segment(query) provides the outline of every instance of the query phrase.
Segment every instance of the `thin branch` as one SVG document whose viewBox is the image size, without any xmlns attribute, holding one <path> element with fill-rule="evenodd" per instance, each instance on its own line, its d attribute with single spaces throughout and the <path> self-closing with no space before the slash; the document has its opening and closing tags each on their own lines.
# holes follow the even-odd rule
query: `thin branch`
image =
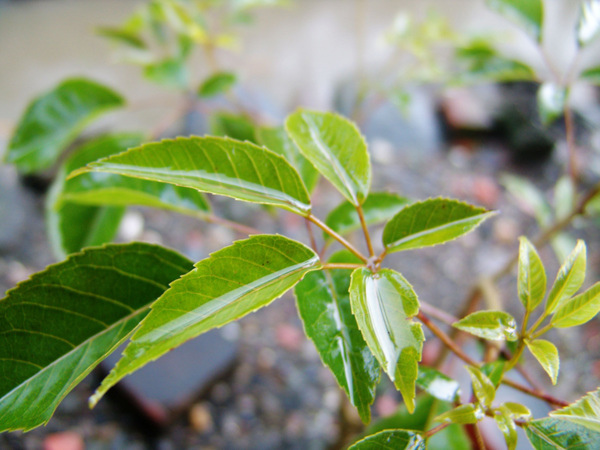
<svg viewBox="0 0 600 450">
<path fill-rule="evenodd" d="M 358 205 L 356 208 L 360 219 L 361 225 L 366 242 L 370 257 L 374 257 L 375 256 L 369 232 L 364 215 L 364 213 L 361 205 Z"/>
<path fill-rule="evenodd" d="M 564 407 L 569 405 L 569 403 L 562 400 L 556 398 L 545 393 L 526 387 L 519 383 L 513 381 L 509 379 L 503 379 L 502 383 L 513 388 L 522 392 L 543 400 L 551 405 L 559 407 Z"/>
<path fill-rule="evenodd" d="M 209 223 L 221 225 L 236 231 L 242 234 L 251 235 L 257 234 L 261 234 L 262 232 L 255 228 L 233 221 L 211 214 L 207 215 L 198 215 L 201 219 Z"/>
<path fill-rule="evenodd" d="M 458 321 L 459 319 L 452 315 L 420 299 L 420 309 L 426 314 L 450 326 L 454 323 Z"/>
<path fill-rule="evenodd" d="M 362 261 L 367 264 L 367 258 L 358 251 L 354 246 L 341 236 L 320 220 L 311 213 L 305 218 L 312 222 L 343 245 L 345 247 Z"/>
<path fill-rule="evenodd" d="M 359 268 L 364 267 L 364 266 L 360 264 L 342 263 L 328 263 L 322 265 L 322 269 L 355 269 Z"/>
<path fill-rule="evenodd" d="M 423 438 L 427 439 L 446 428 L 447 427 L 453 423 L 450 422 L 444 422 L 429 430 L 423 434 Z"/>
<path fill-rule="evenodd" d="M 314 234 L 311 225 L 310 221 L 307 219 L 305 219 L 305 223 L 309 237 L 311 246 L 315 253 L 319 254 Z"/>
</svg>

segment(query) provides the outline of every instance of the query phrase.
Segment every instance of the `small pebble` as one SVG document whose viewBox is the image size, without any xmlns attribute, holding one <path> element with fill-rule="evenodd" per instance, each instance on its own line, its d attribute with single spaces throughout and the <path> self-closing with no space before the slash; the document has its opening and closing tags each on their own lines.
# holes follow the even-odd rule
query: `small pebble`
<svg viewBox="0 0 600 450">
<path fill-rule="evenodd" d="M 200 433 L 210 432 L 213 428 L 213 421 L 209 406 L 206 402 L 198 404 L 194 404 L 191 408 L 189 412 L 189 420 L 190 424 L 194 430 Z"/>
<path fill-rule="evenodd" d="M 84 450 L 85 446 L 84 441 L 81 435 L 75 432 L 67 431 L 66 432 L 56 433 L 48 435 L 44 440 L 43 446 L 44 450 Z"/>
</svg>

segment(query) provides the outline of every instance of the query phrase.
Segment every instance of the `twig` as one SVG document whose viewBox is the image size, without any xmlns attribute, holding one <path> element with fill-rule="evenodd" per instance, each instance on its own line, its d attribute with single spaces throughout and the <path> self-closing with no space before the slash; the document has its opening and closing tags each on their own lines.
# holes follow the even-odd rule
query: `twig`
<svg viewBox="0 0 600 450">
<path fill-rule="evenodd" d="M 565 101 L 564 111 L 565 129 L 565 133 L 567 145 L 568 157 L 567 170 L 573 186 L 577 186 L 578 171 L 576 157 L 576 149 L 574 125 L 572 112 L 567 101 Z"/>
<path fill-rule="evenodd" d="M 481 365 L 471 358 L 459 347 L 456 344 L 445 332 L 439 328 L 421 311 L 420 311 L 417 316 L 420 321 L 436 336 L 457 356 L 461 359 L 468 364 L 477 367 Z"/>
<path fill-rule="evenodd" d="M 360 264 L 342 263 L 328 263 L 322 265 L 322 269 L 355 269 L 359 268 L 364 267 L 364 266 Z"/>
<path fill-rule="evenodd" d="M 551 405 L 559 407 L 564 407 L 569 405 L 569 403 L 562 400 L 558 399 L 543 392 L 537 390 L 531 389 L 519 383 L 513 381 L 509 379 L 503 379 L 502 383 L 513 388 L 522 392 L 543 400 Z"/>
<path fill-rule="evenodd" d="M 319 254 L 314 234 L 311 225 L 310 221 L 307 219 L 305 219 L 305 223 L 309 237 L 312 249 L 316 252 L 315 253 Z"/>
<path fill-rule="evenodd" d="M 361 205 L 358 205 L 356 208 L 360 219 L 361 225 L 366 242 L 370 257 L 374 257 L 375 256 L 369 232 L 364 215 L 364 213 Z"/>
<path fill-rule="evenodd" d="M 420 300 L 420 309 L 426 314 L 450 326 L 454 323 L 458 321 L 459 319 L 452 315 L 424 301 Z"/>
<path fill-rule="evenodd" d="M 358 251 L 354 246 L 332 229 L 311 213 L 305 218 L 312 222 L 335 239 L 361 260 L 365 263 L 367 263 L 367 258 Z"/>
<path fill-rule="evenodd" d="M 423 436 L 426 440 L 427 439 L 446 428 L 447 427 L 453 423 L 450 422 L 444 422 L 440 424 L 424 433 Z"/>
</svg>

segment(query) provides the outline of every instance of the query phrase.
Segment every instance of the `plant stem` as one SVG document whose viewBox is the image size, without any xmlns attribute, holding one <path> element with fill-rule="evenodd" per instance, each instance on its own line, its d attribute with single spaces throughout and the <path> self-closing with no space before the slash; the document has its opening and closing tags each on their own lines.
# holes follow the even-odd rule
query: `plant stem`
<svg viewBox="0 0 600 450">
<path fill-rule="evenodd" d="M 503 379 L 502 383 L 515 389 L 532 396 L 543 400 L 553 406 L 564 407 L 569 405 L 569 403 L 551 396 L 545 393 L 535 390 L 529 388 L 520 384 L 509 379 Z"/>
<path fill-rule="evenodd" d="M 515 352 L 507 363 L 505 367 L 504 372 L 507 372 L 511 370 L 519 361 L 520 357 L 521 357 L 525 347 L 525 343 L 523 337 L 521 337 L 517 348 Z"/>
<path fill-rule="evenodd" d="M 547 325 L 542 328 L 538 331 L 532 334 L 531 339 L 535 339 L 548 331 L 553 327 L 552 323 L 548 323 Z"/>
<path fill-rule="evenodd" d="M 209 223 L 221 225 L 236 231 L 240 233 L 250 235 L 257 234 L 261 234 L 262 232 L 255 228 L 233 221 L 211 214 L 207 215 L 198 215 L 201 219 Z"/>
<path fill-rule="evenodd" d="M 575 134 L 572 112 L 566 100 L 564 108 L 565 132 L 567 144 L 568 157 L 567 170 L 573 186 L 577 186 L 578 170 L 577 168 Z"/>
<path fill-rule="evenodd" d="M 367 264 L 367 258 L 358 251 L 354 246 L 341 236 L 324 223 L 311 213 L 305 218 L 312 222 L 343 245 L 345 247 L 362 261 Z"/>
<path fill-rule="evenodd" d="M 305 223 L 309 237 L 312 249 L 316 252 L 315 253 L 319 254 L 314 234 L 311 225 L 310 221 L 307 219 L 305 219 Z"/>
<path fill-rule="evenodd" d="M 423 436 L 426 440 L 432 436 L 441 431 L 450 425 L 451 425 L 451 422 L 444 422 L 429 430 L 423 434 Z"/>
<path fill-rule="evenodd" d="M 326 263 L 328 264 L 324 264 L 320 267 L 323 269 L 355 269 L 359 268 L 364 267 L 364 266 L 360 264 L 342 263 Z"/>
<path fill-rule="evenodd" d="M 451 326 L 459 320 L 459 319 L 448 313 L 424 301 L 420 300 L 420 307 L 425 313 L 442 322 L 447 325 Z"/>
<path fill-rule="evenodd" d="M 371 240 L 369 231 L 365 220 L 364 213 L 362 207 L 362 205 L 358 205 L 356 208 L 360 219 L 361 225 L 365 238 L 369 253 L 370 257 L 374 257 L 375 256 Z"/>
</svg>

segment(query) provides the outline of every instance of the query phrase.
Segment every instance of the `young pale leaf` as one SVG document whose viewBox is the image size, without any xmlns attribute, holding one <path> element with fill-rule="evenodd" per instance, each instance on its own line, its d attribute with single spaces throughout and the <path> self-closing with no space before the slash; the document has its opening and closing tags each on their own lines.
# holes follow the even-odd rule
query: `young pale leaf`
<svg viewBox="0 0 600 450">
<path fill-rule="evenodd" d="M 50 266 L 8 292 L 0 302 L 0 364 L 3 375 L 0 379 L 0 431 L 21 429 L 28 430 L 47 422 L 60 401 L 78 383 L 101 361 L 126 339 L 129 334 L 148 312 L 149 305 L 168 288 L 168 284 L 192 268 L 192 263 L 175 252 L 150 244 L 135 243 L 92 248 L 71 256 L 66 261 Z"/>
<path fill-rule="evenodd" d="M 104 86 L 86 79 L 71 79 L 61 83 L 57 87 L 35 99 L 29 104 L 9 142 L 5 158 L 7 162 L 15 164 L 22 173 L 30 173 L 47 168 L 53 164 L 68 144 L 72 142 L 84 127 L 101 114 L 109 110 L 123 105 L 124 101 L 120 95 Z"/>
<path fill-rule="evenodd" d="M 554 83 L 547 82 L 540 85 L 537 95 L 537 102 L 539 115 L 543 125 L 549 125 L 564 114 L 565 103 L 567 98 L 567 89 Z"/>
<path fill-rule="evenodd" d="M 600 433 L 591 430 L 575 423 L 557 418 L 548 417 L 530 422 L 525 429 L 528 438 L 534 449 L 539 450 L 596 450 L 600 441 Z"/>
<path fill-rule="evenodd" d="M 145 66 L 143 74 L 145 78 L 152 82 L 169 88 L 178 89 L 185 89 L 189 86 L 190 74 L 188 68 L 187 68 L 183 59 L 175 58 L 170 58 L 156 63 L 152 63 Z"/>
<path fill-rule="evenodd" d="M 214 253 L 208 258 L 195 264 L 195 269 L 171 284 L 170 288 L 152 305 L 152 310 L 133 336 L 121 359 L 103 382 L 90 401 L 93 406 L 108 389 L 122 378 L 188 340 L 214 328 L 220 327 L 270 303 L 296 284 L 305 274 L 320 267 L 319 258 L 314 252 L 302 244 L 284 237 L 275 235 L 255 235 Z"/>
<path fill-rule="evenodd" d="M 577 401 L 566 407 L 559 410 L 553 411 L 550 414 L 552 417 L 569 421 L 585 427 L 590 430 L 600 433 L 600 390 L 589 393 Z"/>
<path fill-rule="evenodd" d="M 496 389 L 491 380 L 480 370 L 478 368 L 467 366 L 466 368 L 470 375 L 472 381 L 473 391 L 480 404 L 486 407 L 490 407 L 495 397 Z"/>
<path fill-rule="evenodd" d="M 510 314 L 500 311 L 478 311 L 467 316 L 457 322 L 453 323 L 454 327 L 479 337 L 491 340 L 505 340 L 514 341 L 518 338 L 515 319 Z"/>
<path fill-rule="evenodd" d="M 533 311 L 543 300 L 546 290 L 547 281 L 544 266 L 535 248 L 527 238 L 521 236 L 520 240 L 518 270 L 518 294 L 521 301 L 527 311 Z"/>
<path fill-rule="evenodd" d="M 410 204 L 402 209 L 386 224 L 383 234 L 383 242 L 388 252 L 393 252 L 436 245 L 450 241 L 471 231 L 493 213 L 477 207 L 455 200 L 440 198 L 436 198 Z"/>
<path fill-rule="evenodd" d="M 88 165 L 88 167 L 71 174 L 71 178 L 82 173 L 92 171 L 113 173 L 182 186 L 205 192 L 229 196 L 240 200 L 277 206 L 304 216 L 310 213 L 311 206 L 307 191 L 296 170 L 283 158 L 265 149 L 247 142 L 241 142 L 227 138 L 207 137 L 190 137 L 163 141 L 144 145 Z"/>
<path fill-rule="evenodd" d="M 415 384 L 418 374 L 418 363 L 421 359 L 422 345 L 424 337 L 421 325 L 409 320 L 418 313 L 419 303 L 413 288 L 402 275 L 389 269 L 382 269 L 376 275 L 364 267 L 353 271 L 350 289 L 350 303 L 360 329 L 369 347 L 383 368 L 402 395 L 409 412 L 414 412 Z"/>
<path fill-rule="evenodd" d="M 586 266 L 586 248 L 585 244 L 582 240 L 578 240 L 577 244 L 560 269 L 546 301 L 546 313 L 551 314 L 568 299 L 577 292 L 583 283 L 585 278 Z"/>
<path fill-rule="evenodd" d="M 242 114 L 220 113 L 210 115 L 210 134 L 217 136 L 227 137 L 241 141 L 246 141 L 256 143 L 256 128 L 254 122 L 247 116 Z"/>
<path fill-rule="evenodd" d="M 582 0 L 579 13 L 579 17 L 576 30 L 578 42 L 581 47 L 585 46 L 597 38 L 600 33 L 600 0 Z"/>
<path fill-rule="evenodd" d="M 507 450 L 515 450 L 516 448 L 518 437 L 515 423 L 508 412 L 507 412 L 502 406 L 495 411 L 494 419 L 498 427 L 504 436 L 507 447 Z"/>
<path fill-rule="evenodd" d="M 305 110 L 298 110 L 287 118 L 285 126 L 288 133 L 303 154 L 316 168 L 325 177 L 341 192 L 344 197 L 354 205 L 362 204 L 368 196 L 371 182 L 371 167 L 366 142 L 355 125 L 348 120 L 336 114 L 316 112 Z"/>
<path fill-rule="evenodd" d="M 485 414 L 480 405 L 476 405 L 472 403 L 461 405 L 453 409 L 434 418 L 435 421 L 442 422 L 449 422 L 457 424 L 472 424 L 476 423 L 484 418 Z"/>
<path fill-rule="evenodd" d="M 504 369 L 506 362 L 502 360 L 498 360 L 482 365 L 480 369 L 492 382 L 497 389 L 502 379 L 504 373 Z"/>
<path fill-rule="evenodd" d="M 419 433 L 413 431 L 396 429 L 398 430 L 386 430 L 373 435 L 368 436 L 352 445 L 348 450 L 379 450 L 383 449 L 406 450 L 426 450 L 426 445 L 425 441 Z"/>
<path fill-rule="evenodd" d="M 313 191 L 317 184 L 319 179 L 319 173 L 315 168 L 300 152 L 298 148 L 288 135 L 283 126 L 270 128 L 263 127 L 256 129 L 256 136 L 258 143 L 264 146 L 268 149 L 282 156 L 296 168 L 305 184 L 309 193 Z"/>
<path fill-rule="evenodd" d="M 593 318 L 600 310 L 600 282 L 595 284 L 585 292 L 563 302 L 557 309 L 552 318 L 551 322 L 554 327 L 563 328 L 577 326 L 587 322 Z"/>
<path fill-rule="evenodd" d="M 306 334 L 314 343 L 323 362 L 330 368 L 340 385 L 348 395 L 351 402 L 357 409 L 364 423 L 370 423 L 370 407 L 375 397 L 375 389 L 380 377 L 380 367 L 363 338 L 350 308 L 349 293 L 351 270 L 335 270 L 310 272 L 295 287 L 297 306 Z M 329 262 L 336 263 L 348 262 L 352 263 L 357 262 L 355 257 L 344 252 L 333 254 Z"/>
<path fill-rule="evenodd" d="M 432 396 L 440 400 L 448 402 L 452 402 L 456 401 L 460 393 L 460 386 L 457 381 L 430 367 L 420 365 L 418 372 L 418 377 L 416 381 L 417 386 L 428 393 Z"/>
<path fill-rule="evenodd" d="M 541 339 L 537 339 L 533 341 L 525 340 L 527 346 L 532 354 L 542 366 L 551 379 L 553 384 L 556 384 L 559 370 L 560 362 L 557 348 L 551 342 Z"/>
<path fill-rule="evenodd" d="M 542 227 L 547 227 L 552 223 L 553 219 L 552 209 L 546 200 L 543 193 L 532 183 L 528 180 L 523 178 L 510 175 L 502 175 L 502 183 L 520 205 L 522 209 L 534 216 L 538 222 Z"/>
<path fill-rule="evenodd" d="M 147 48 L 146 44 L 139 34 L 125 28 L 107 27 L 100 27 L 95 30 L 97 34 L 117 43 L 139 50 L 143 50 Z"/>
<path fill-rule="evenodd" d="M 521 27 L 533 38 L 540 43 L 542 38 L 543 14 L 543 5 L 542 0 L 486 0 L 487 5 L 492 9 L 501 14 Z"/>
<path fill-rule="evenodd" d="M 218 72 L 207 79 L 198 87 L 198 96 L 202 98 L 209 98 L 226 93 L 237 83 L 237 78 L 235 74 L 230 72 Z"/>
<path fill-rule="evenodd" d="M 507 415 L 513 419 L 522 419 L 529 420 L 532 416 L 530 409 L 523 405 L 519 403 L 511 402 L 506 402 L 501 405 L 501 407 Z"/>
<path fill-rule="evenodd" d="M 382 192 L 370 193 L 362 207 L 366 224 L 371 225 L 387 221 L 396 215 L 402 208 L 410 203 L 408 199 L 392 193 Z M 360 228 L 361 224 L 356 208 L 350 202 L 345 201 L 329 213 L 325 221 L 327 225 L 339 234 L 344 235 Z M 324 238 L 329 239 L 332 237 L 328 234 L 324 232 Z"/>
</svg>

